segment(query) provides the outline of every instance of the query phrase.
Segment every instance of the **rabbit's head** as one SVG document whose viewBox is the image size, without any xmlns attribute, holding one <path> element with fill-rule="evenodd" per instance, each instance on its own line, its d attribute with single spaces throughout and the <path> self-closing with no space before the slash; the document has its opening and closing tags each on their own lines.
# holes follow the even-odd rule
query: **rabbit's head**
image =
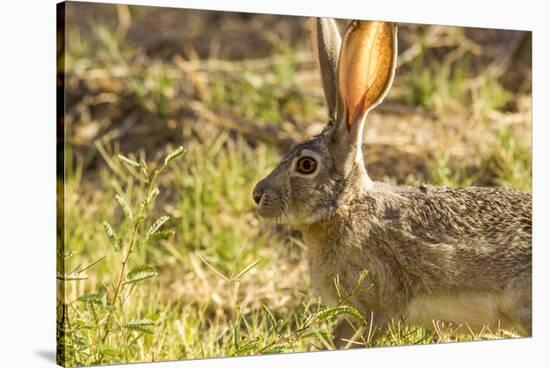
<svg viewBox="0 0 550 368">
<path fill-rule="evenodd" d="M 393 24 L 384 22 L 352 21 L 342 40 L 336 25 L 332 19 L 320 18 L 314 19 L 312 35 L 315 53 L 319 64 L 329 115 L 328 124 L 320 134 L 293 147 L 270 174 L 257 184 L 253 192 L 258 214 L 266 219 L 298 226 L 314 223 L 329 215 L 341 200 L 368 190 L 373 185 L 365 170 L 361 146 L 364 125 L 367 112 L 383 100 L 391 85 L 395 69 L 397 50 L 397 27 Z"/>
</svg>

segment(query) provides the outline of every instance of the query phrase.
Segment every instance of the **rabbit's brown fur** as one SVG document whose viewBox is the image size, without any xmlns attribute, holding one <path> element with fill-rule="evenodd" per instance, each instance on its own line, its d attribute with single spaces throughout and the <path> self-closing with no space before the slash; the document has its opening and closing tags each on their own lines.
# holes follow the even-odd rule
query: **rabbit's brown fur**
<svg viewBox="0 0 550 368">
<path fill-rule="evenodd" d="M 309 265 L 312 284 L 327 304 L 339 304 L 342 296 L 356 285 L 361 273 L 368 270 L 365 287 L 344 302 L 356 308 L 377 327 L 386 328 L 389 320 L 404 320 L 430 328 L 433 320 L 465 324 L 472 330 L 481 330 L 484 326 L 514 328 L 526 335 L 531 335 L 531 195 L 513 189 L 475 187 L 452 189 L 422 185 L 418 187 L 395 187 L 371 181 L 366 172 L 362 152 L 362 131 L 367 113 L 382 100 L 391 85 L 397 52 L 396 26 L 387 23 L 356 21 L 351 24 L 342 42 L 334 22 L 327 19 L 317 19 L 313 34 L 329 110 L 329 123 L 322 133 L 292 148 L 274 171 L 256 185 L 253 195 L 258 204 L 257 213 L 265 218 L 287 223 L 303 232 L 305 242 L 309 247 Z"/>
<path fill-rule="evenodd" d="M 391 188 L 381 185 L 381 189 L 372 189 L 339 205 L 327 219 L 302 227 L 305 241 L 309 246 L 309 261 L 312 283 L 327 303 L 338 303 L 334 279 L 338 275 L 342 289 L 351 290 L 363 270 L 368 270 L 371 284 L 367 291 L 352 298 L 351 303 L 367 316 L 373 311 L 380 327 L 391 319 L 407 318 L 410 323 L 431 324 L 432 319 L 445 320 L 457 324 L 468 323 L 471 328 L 480 330 L 484 325 L 520 328 L 522 333 L 531 334 L 531 195 L 509 189 L 485 188 L 452 189 L 423 186 L 419 188 Z"/>
</svg>

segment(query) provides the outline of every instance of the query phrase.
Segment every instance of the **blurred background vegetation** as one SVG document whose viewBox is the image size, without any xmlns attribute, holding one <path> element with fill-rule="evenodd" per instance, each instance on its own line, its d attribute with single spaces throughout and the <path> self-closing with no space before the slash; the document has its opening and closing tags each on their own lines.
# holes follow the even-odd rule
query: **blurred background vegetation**
<svg viewBox="0 0 550 368">
<path fill-rule="evenodd" d="M 193 358 L 333 348 L 329 336 L 334 322 L 329 318 L 319 322 L 308 339 L 287 340 L 319 306 L 319 301 L 311 294 L 300 236 L 282 225 L 269 228 L 256 219 L 251 193 L 254 184 L 268 172 L 290 145 L 321 130 L 327 119 L 319 76 L 309 42 L 309 18 L 103 4 L 68 3 L 65 8 L 64 54 L 58 56 L 65 72 L 65 138 L 64 249 L 59 256 L 62 291 L 59 302 L 64 317 L 65 359 L 68 365 Z M 372 179 L 414 186 L 424 182 L 449 186 L 483 185 L 515 187 L 531 191 L 531 32 L 404 24 L 400 24 L 398 68 L 394 85 L 386 101 L 370 114 L 365 135 L 365 160 Z M 159 177 L 160 192 L 151 219 L 167 213 L 173 235 L 136 248 L 131 262 L 153 264 L 158 276 L 137 289 L 124 307 L 124 313 L 148 322 L 123 334 L 118 332 L 101 342 L 102 306 L 108 315 L 109 284 L 116 278 L 120 263 L 101 224 L 108 220 L 124 238 L 132 229 L 124 220 L 124 210 L 117 206 L 116 194 L 135 204 L 146 194 L 138 177 L 116 158 L 117 154 L 154 163 L 181 144 L 187 152 Z M 399 325 L 384 340 L 364 342 L 370 346 L 478 339 L 482 336 L 456 336 L 437 327 L 433 333 Z M 67 280 L 68 271 L 99 260 L 83 277 Z M 231 277 L 243 270 L 248 271 L 236 280 Z M 82 298 L 95 292 L 99 299 Z"/>
</svg>

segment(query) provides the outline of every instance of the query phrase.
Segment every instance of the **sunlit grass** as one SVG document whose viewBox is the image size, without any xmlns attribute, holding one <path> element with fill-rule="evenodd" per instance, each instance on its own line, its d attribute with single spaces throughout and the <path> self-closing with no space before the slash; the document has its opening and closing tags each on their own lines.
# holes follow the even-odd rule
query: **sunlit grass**
<svg viewBox="0 0 550 368">
<path fill-rule="evenodd" d="M 420 106 L 437 113 L 450 113 L 464 110 L 464 106 L 470 106 L 475 103 L 478 110 L 483 115 L 490 111 L 501 109 L 512 99 L 511 93 L 504 88 L 497 79 L 488 77 L 475 71 L 471 56 L 468 52 L 462 57 L 460 62 L 452 64 L 443 62 L 436 62 L 429 60 L 424 49 L 418 56 L 411 61 L 409 66 L 410 70 L 405 76 L 403 83 L 406 87 L 403 96 L 404 102 L 411 106 Z"/>
</svg>

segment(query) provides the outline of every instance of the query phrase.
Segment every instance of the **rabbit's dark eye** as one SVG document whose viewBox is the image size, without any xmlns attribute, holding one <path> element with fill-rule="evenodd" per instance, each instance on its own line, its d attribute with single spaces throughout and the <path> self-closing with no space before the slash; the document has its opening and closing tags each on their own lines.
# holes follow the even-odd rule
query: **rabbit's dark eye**
<svg viewBox="0 0 550 368">
<path fill-rule="evenodd" d="M 310 174 L 314 172 L 317 166 L 317 162 L 313 158 L 305 156 L 305 157 L 300 158 L 297 162 L 296 166 L 296 170 L 300 173 L 305 174 Z"/>
</svg>

